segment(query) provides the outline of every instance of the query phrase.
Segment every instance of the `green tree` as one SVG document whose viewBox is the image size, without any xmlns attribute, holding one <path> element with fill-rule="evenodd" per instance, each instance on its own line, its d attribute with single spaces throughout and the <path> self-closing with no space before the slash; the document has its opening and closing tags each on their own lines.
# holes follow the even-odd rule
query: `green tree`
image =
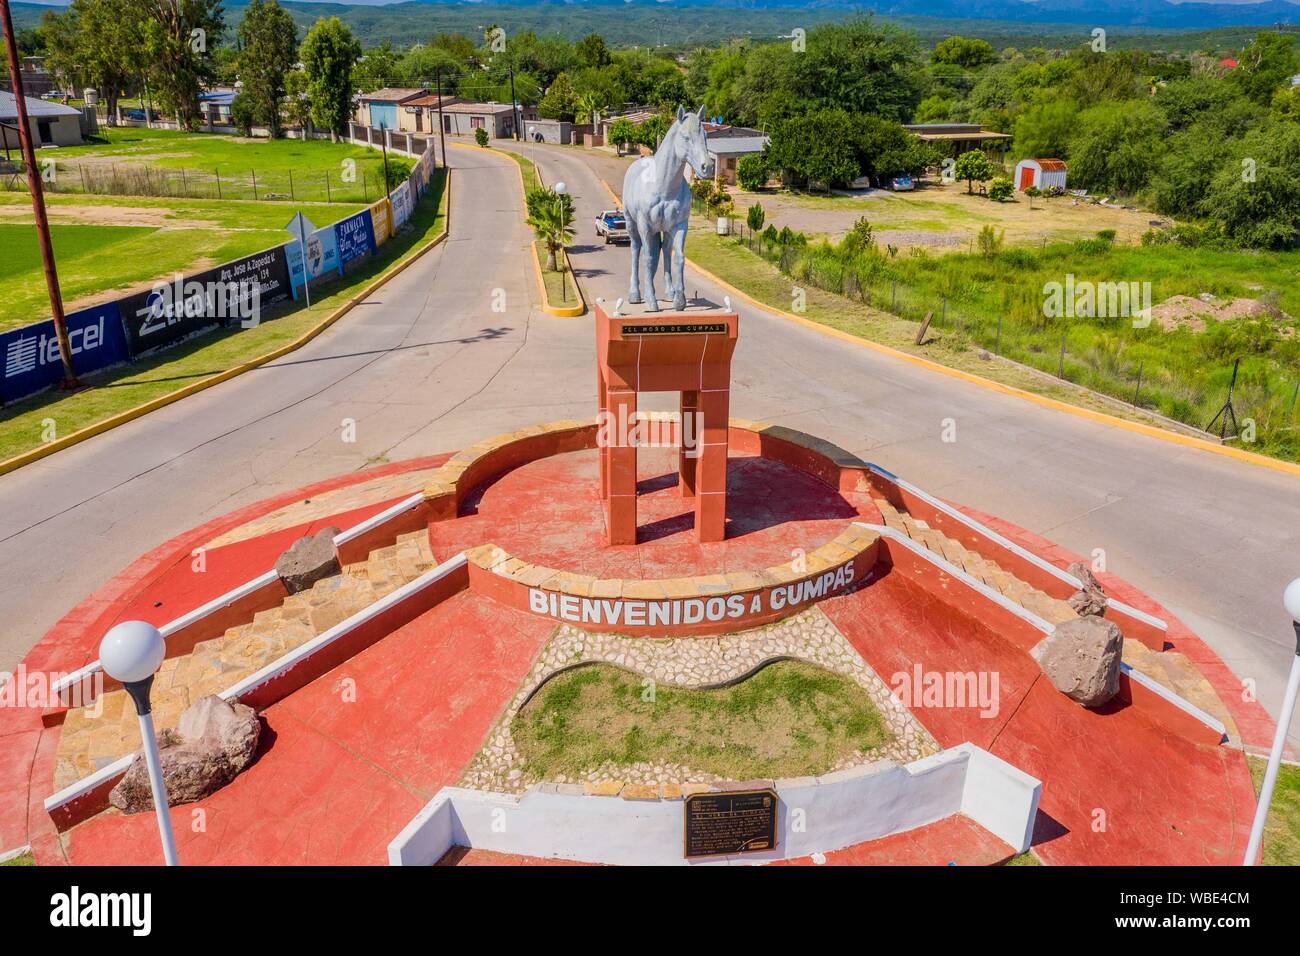
<svg viewBox="0 0 1300 956">
<path fill-rule="evenodd" d="M 233 98 L 231 104 L 231 120 L 239 134 L 246 137 L 251 136 L 253 126 L 257 121 L 257 108 L 252 98 L 240 91 Z"/>
<path fill-rule="evenodd" d="M 1070 140 L 1076 131 L 1079 111 L 1078 105 L 1072 101 L 1064 99 L 1053 99 L 1029 105 L 1017 118 L 1014 128 L 1014 139 L 1016 154 L 1028 158 L 1068 158 Z"/>
<path fill-rule="evenodd" d="M 362 49 L 348 27 L 337 17 L 318 19 L 308 32 L 299 53 L 307 80 L 307 92 L 312 120 L 318 126 L 329 131 L 334 142 L 341 133 L 346 133 L 352 112 L 352 100 L 355 89 L 354 68 Z"/>
<path fill-rule="evenodd" d="M 635 125 L 635 142 L 654 150 L 658 148 L 659 143 L 671 124 L 669 118 L 663 114 L 656 114 Z"/>
<path fill-rule="evenodd" d="M 284 87 L 285 95 L 283 108 L 285 116 L 291 124 L 301 127 L 305 132 L 311 123 L 311 103 L 308 91 L 308 80 L 305 72 L 300 69 L 294 69 L 285 75 Z"/>
<path fill-rule="evenodd" d="M 952 115 L 955 100 L 937 94 L 928 97 L 919 104 L 913 118 L 914 122 L 919 123 L 944 122 L 949 121 Z"/>
<path fill-rule="evenodd" d="M 95 87 L 104 101 L 110 127 L 117 122 L 118 102 L 124 90 L 137 83 L 148 65 L 142 54 L 143 22 L 140 5 L 131 0 L 74 0 L 64 13 L 46 12 L 44 19 L 43 34 L 49 53 L 49 68 L 69 86 L 79 91 L 87 87 Z"/>
<path fill-rule="evenodd" d="M 1253 131 L 1235 146 L 1235 159 L 1219 168 L 1201 205 L 1201 212 L 1218 222 L 1228 237 L 1247 246 L 1282 249 L 1300 246 L 1300 125 L 1279 121 Z"/>
<path fill-rule="evenodd" d="M 762 153 L 750 153 L 741 157 L 737 164 L 737 180 L 742 188 L 749 191 L 755 191 L 762 188 L 766 184 L 768 177 L 768 168 L 766 159 Z"/>
<path fill-rule="evenodd" d="M 994 171 L 992 164 L 982 150 L 976 149 L 963 153 L 957 157 L 953 167 L 954 178 L 968 181 L 968 194 L 973 193 L 973 185 L 974 181 L 986 182 L 993 177 Z"/>
<path fill-rule="evenodd" d="M 1239 64 L 1229 75 L 1230 80 L 1248 97 L 1257 103 L 1266 105 L 1270 103 L 1276 91 L 1293 75 L 1300 71 L 1300 64 L 1297 59 L 1294 35 L 1268 31 L 1259 31 L 1251 42 L 1242 50 L 1237 59 Z"/>
<path fill-rule="evenodd" d="M 591 67 L 603 67 L 608 65 L 612 62 L 612 58 L 607 48 L 603 37 L 596 33 L 591 33 L 579 40 L 574 47 L 574 57 L 580 66 Z"/>
<path fill-rule="evenodd" d="M 1165 116 L 1157 107 L 1146 101 L 1129 101 L 1099 105 L 1086 110 L 1078 117 L 1076 134 L 1070 141 L 1070 179 L 1078 185 L 1091 190 L 1110 190 L 1132 194 L 1145 187 L 1158 167 L 1166 145 Z"/>
<path fill-rule="evenodd" d="M 798 181 L 805 184 L 815 182 L 829 188 L 844 186 L 860 175 L 859 153 L 861 125 L 844 110 L 828 109 L 806 113 L 780 122 L 772 130 L 768 153 L 769 163 L 774 168 L 787 171 Z"/>
<path fill-rule="evenodd" d="M 636 143 L 637 137 L 636 125 L 624 117 L 616 117 L 607 127 L 608 140 L 616 146 L 617 152 L 621 155 L 625 146 Z"/>
<path fill-rule="evenodd" d="M 578 107 L 578 98 L 566 74 L 562 72 L 556 76 L 540 102 L 538 109 L 540 117 L 574 122 Z"/>
<path fill-rule="evenodd" d="M 953 36 L 945 39 L 937 44 L 931 53 L 931 57 L 935 62 L 956 65 L 969 70 L 995 61 L 998 57 L 992 46 L 984 39 Z"/>
<path fill-rule="evenodd" d="M 142 49 L 150 65 L 149 82 L 164 109 L 175 114 L 181 129 L 193 129 L 199 116 L 199 94 L 215 77 L 214 51 L 220 46 L 225 29 L 222 3 L 218 0 L 135 0 L 144 14 L 144 38 Z"/>
<path fill-rule="evenodd" d="M 296 28 L 292 17 L 274 0 L 250 0 L 237 32 L 240 45 L 238 65 L 243 92 L 250 98 L 260 121 L 268 127 L 271 138 L 280 138 L 284 132 L 281 110 L 285 94 L 285 78 L 297 60 Z"/>
<path fill-rule="evenodd" d="M 752 234 L 762 231 L 765 221 L 765 213 L 761 205 L 756 202 L 748 208 L 746 216 L 747 225 Z"/>
<path fill-rule="evenodd" d="M 481 147 L 487 147 L 489 140 L 489 136 L 486 129 L 483 127 L 476 127 L 474 134 L 476 144 Z"/>
<path fill-rule="evenodd" d="M 576 234 L 573 228 L 574 213 L 571 195 L 561 195 L 547 189 L 534 190 L 538 195 L 531 195 L 527 203 L 529 211 L 527 224 L 532 227 L 537 238 L 545 243 L 547 251 L 546 267 L 548 271 L 557 271 L 557 252 Z"/>
</svg>

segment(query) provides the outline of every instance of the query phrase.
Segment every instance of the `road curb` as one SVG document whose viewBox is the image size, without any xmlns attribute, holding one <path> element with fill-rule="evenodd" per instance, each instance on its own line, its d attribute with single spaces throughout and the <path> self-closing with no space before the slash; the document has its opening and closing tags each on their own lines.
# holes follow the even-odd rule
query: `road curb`
<svg viewBox="0 0 1300 956">
<path fill-rule="evenodd" d="M 754 306 L 815 331 L 999 393 L 1022 399 L 1038 405 L 1108 426 L 1287 474 L 1300 476 L 1300 464 L 1286 461 L 1184 435 L 1077 406 L 943 365 L 811 320 L 766 304 L 717 276 L 687 257 L 686 262 L 701 275 Z M 615 202 L 622 202 L 603 178 L 597 179 Z"/>
<path fill-rule="evenodd" d="M 447 204 L 443 227 L 439 234 L 404 260 L 396 264 L 322 320 L 290 343 L 223 371 L 79 430 L 65 437 L 0 462 L 0 476 L 127 423 L 184 398 L 222 383 L 284 356 L 304 346 L 348 313 L 356 306 L 432 249 L 446 240 L 449 235 L 451 210 L 450 168 L 444 167 L 446 171 L 444 186 Z"/>
</svg>

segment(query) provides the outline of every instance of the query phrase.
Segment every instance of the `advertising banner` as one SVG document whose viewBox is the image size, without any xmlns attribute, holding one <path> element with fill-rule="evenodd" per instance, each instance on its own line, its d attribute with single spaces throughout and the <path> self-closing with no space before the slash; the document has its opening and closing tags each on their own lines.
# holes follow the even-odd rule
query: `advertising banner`
<svg viewBox="0 0 1300 956">
<path fill-rule="evenodd" d="M 390 206 L 388 199 L 383 199 L 369 207 L 372 221 L 372 230 L 375 246 L 379 246 L 386 242 L 392 232 L 392 218 Z"/>
<path fill-rule="evenodd" d="M 334 226 L 328 226 L 317 230 L 309 234 L 305 243 L 307 275 L 312 281 L 331 272 L 342 274 Z M 284 246 L 292 285 L 295 290 L 304 283 L 303 248 L 295 239 Z"/>
<path fill-rule="evenodd" d="M 393 231 L 395 231 L 402 226 L 409 217 L 413 207 L 413 198 L 409 180 L 400 185 L 390 193 L 389 198 L 391 202 Z"/>
<path fill-rule="evenodd" d="M 376 244 L 371 214 L 367 210 L 339 221 L 334 226 L 337 251 L 340 267 L 375 250 Z"/>
<path fill-rule="evenodd" d="M 119 304 L 131 354 L 136 356 L 179 341 L 203 329 L 236 321 L 247 322 L 261 321 L 259 313 L 291 298 L 287 260 L 283 246 L 278 246 L 188 277 L 179 276 L 170 282 L 159 282 L 150 289 L 125 298 Z"/>
<path fill-rule="evenodd" d="M 0 400 L 7 402 L 38 391 L 60 381 L 63 371 L 53 319 L 0 333 L 0 354 L 3 358 L 3 376 L 0 380 Z M 127 361 L 129 356 L 117 300 L 67 314 L 66 319 L 74 368 L 79 375 Z"/>
</svg>

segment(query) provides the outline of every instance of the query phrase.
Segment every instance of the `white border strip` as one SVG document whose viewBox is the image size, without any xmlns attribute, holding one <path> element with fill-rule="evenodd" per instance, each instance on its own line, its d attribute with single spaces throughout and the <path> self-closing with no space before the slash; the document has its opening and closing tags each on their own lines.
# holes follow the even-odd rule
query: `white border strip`
<svg viewBox="0 0 1300 956">
<path fill-rule="evenodd" d="M 334 537 L 333 542 L 336 549 L 341 545 L 353 540 L 394 518 L 420 505 L 424 499 L 423 492 L 418 492 L 410 497 L 384 510 L 340 533 Z"/>
<path fill-rule="evenodd" d="M 872 531 L 881 537 L 897 542 L 917 555 L 973 589 L 990 601 L 1018 617 L 1047 636 L 1055 630 L 1054 625 L 980 581 L 923 545 L 892 528 L 855 521 L 856 526 Z"/>
<path fill-rule="evenodd" d="M 18 857 L 31 852 L 31 846 L 27 845 L 8 851 L 0 852 L 0 864 L 6 863 Z"/>
<path fill-rule="evenodd" d="M 244 598 L 278 579 L 278 573 L 273 569 L 255 578 L 250 580 L 183 615 L 163 625 L 159 630 L 165 638 Z M 54 685 L 53 690 L 56 696 L 103 669 L 101 662 L 97 659 L 80 669 L 68 675 Z"/>
<path fill-rule="evenodd" d="M 909 482 L 872 463 L 865 463 L 868 469 L 924 501 L 932 507 L 962 524 L 1001 547 L 1029 562 L 1077 590 L 1082 589 L 1082 581 L 1034 553 L 1016 544 L 997 532 L 958 510 L 948 505 Z M 1122 613 L 1161 631 L 1167 630 L 1167 624 L 1163 620 L 1108 596 L 1107 604 Z"/>
<path fill-rule="evenodd" d="M 226 701 L 235 699 L 302 662 L 314 652 L 338 639 L 414 594 L 424 589 L 467 563 L 464 554 L 459 553 L 446 561 L 306 643 L 294 649 L 254 674 L 217 695 Z M 44 801 L 45 811 L 50 812 L 80 797 L 113 778 L 126 772 L 135 756 L 134 752 L 124 756 L 52 795 Z"/>
<path fill-rule="evenodd" d="M 533 857 L 621 865 L 749 865 L 831 852 L 922 827 L 962 814 L 1019 853 L 1029 848 L 1042 783 L 1009 763 L 968 742 L 905 765 L 886 760 L 820 776 L 774 780 L 770 785 L 778 797 L 776 846 L 753 854 L 687 859 L 681 854 L 683 800 L 636 800 L 586 794 L 581 786 L 540 784 L 519 795 L 444 787 L 388 845 L 389 865 L 433 865 L 454 845 Z M 792 822 L 792 808 L 805 809 L 809 826 L 795 826 Z"/>
<path fill-rule="evenodd" d="M 1129 676 L 1131 680 L 1156 694 L 1220 734 L 1222 743 L 1227 737 L 1226 726 L 1216 718 L 1125 662 L 1121 661 L 1121 671 Z"/>
</svg>

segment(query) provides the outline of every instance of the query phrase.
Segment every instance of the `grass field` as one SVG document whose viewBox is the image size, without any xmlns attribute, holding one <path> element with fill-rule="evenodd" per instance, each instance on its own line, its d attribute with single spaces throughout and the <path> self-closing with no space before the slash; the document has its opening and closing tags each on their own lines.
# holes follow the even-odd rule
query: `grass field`
<svg viewBox="0 0 1300 956">
<path fill-rule="evenodd" d="M 1276 785 L 1265 826 L 1263 842 L 1263 864 L 1268 865 L 1291 866 L 1300 865 L 1300 767 L 1284 764 L 1280 767 Z M 1261 783 L 1266 766 L 1266 760 L 1250 757 L 1249 762 L 1254 783 L 1257 791 Z"/>
<path fill-rule="evenodd" d="M 318 140 L 265 139 L 161 129 L 101 127 L 99 139 L 87 145 L 57 149 L 55 181 L 48 187 L 51 191 L 237 199 L 281 199 L 298 201 L 375 202 L 382 194 L 384 159 L 381 151 L 362 146 Z M 409 173 L 412 159 L 390 152 L 387 160 L 395 182 L 403 169 Z"/>
<path fill-rule="evenodd" d="M 880 747 L 891 739 L 883 719 L 863 689 L 850 678 L 802 662 L 782 661 L 768 665 L 742 682 L 719 689 L 693 690 L 658 686 L 652 700 L 646 701 L 641 677 L 611 665 L 597 664 L 570 669 L 551 678 L 514 718 L 511 731 L 529 771 L 550 780 L 560 773 L 573 778 L 609 763 L 624 766 L 647 762 L 668 762 L 734 780 L 826 773 L 846 756 Z"/>
<path fill-rule="evenodd" d="M 395 263 L 413 254 L 443 230 L 446 216 L 445 179 L 440 169 L 431 182 L 431 188 L 402 229 L 357 269 L 314 290 L 311 307 L 278 314 L 252 329 L 218 330 L 127 366 L 88 376 L 88 388 L 67 395 L 48 390 L 0 409 L 0 462 L 38 446 L 49 439 L 42 434 L 46 418 L 54 421 L 58 439 L 146 402 L 165 395 L 295 340 Z"/>
<path fill-rule="evenodd" d="M 171 275 L 215 265 L 288 241 L 285 225 L 300 208 L 316 226 L 328 225 L 365 207 L 351 203 L 320 204 L 128 197 L 49 195 L 47 205 L 65 311 L 70 312 Z M 0 280 L 6 293 L 0 300 L 0 331 L 50 317 L 49 304 L 30 203 L 26 194 L 0 193 L 0 246 L 7 254 L 0 258 Z"/>
<path fill-rule="evenodd" d="M 1234 402 L 1245 448 L 1289 460 L 1300 460 L 1300 409 L 1293 404 L 1300 373 L 1300 288 L 1293 280 L 1300 263 L 1297 253 L 1251 253 L 1167 246 L 1128 245 L 1095 239 L 1005 249 L 989 256 L 962 252 L 864 255 L 847 262 L 824 244 L 789 250 L 782 270 L 775 250 L 762 255 L 697 223 L 687 253 L 700 264 L 773 306 L 792 311 L 792 287 L 828 293 L 808 308 L 808 317 L 969 370 L 972 357 L 980 374 L 1002 381 L 1007 371 L 986 357 L 992 352 L 1040 372 L 1038 376 L 1016 373 L 1015 384 L 1083 405 L 1081 393 L 1052 390 L 1046 379 L 1056 376 L 1114 399 L 1104 410 L 1130 417 L 1124 403 L 1195 428 L 1206 428 L 1226 398 L 1235 359 L 1242 359 Z M 1044 317 L 1044 291 L 1050 283 L 1064 284 L 1068 275 L 1082 283 L 1149 283 L 1154 318 L 1144 327 L 1135 327 L 1131 317 Z M 1228 301 L 1268 302 L 1283 314 L 1234 321 L 1162 326 L 1161 309 L 1172 296 L 1195 298 L 1204 292 Z M 934 313 L 928 343 L 918 348 L 912 342 L 926 312 Z"/>
</svg>

